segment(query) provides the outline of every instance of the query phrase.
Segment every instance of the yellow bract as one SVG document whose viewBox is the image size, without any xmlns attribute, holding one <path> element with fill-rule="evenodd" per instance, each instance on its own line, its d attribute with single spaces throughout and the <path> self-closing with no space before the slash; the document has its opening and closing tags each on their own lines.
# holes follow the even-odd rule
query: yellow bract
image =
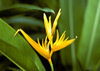
<svg viewBox="0 0 100 71">
<path fill-rule="evenodd" d="M 44 22 L 45 28 L 47 35 L 45 39 L 45 40 L 44 42 L 42 38 L 42 46 L 40 43 L 38 38 L 37 41 L 38 42 L 36 42 L 29 37 L 22 29 L 18 29 L 15 34 L 15 35 L 19 32 L 23 33 L 22 34 L 32 47 L 42 56 L 49 61 L 50 65 L 52 63 L 51 58 L 51 57 L 53 53 L 54 52 L 55 52 L 62 49 L 63 48 L 67 47 L 69 45 L 76 40 L 74 39 L 68 40 L 68 38 L 65 39 L 65 31 L 59 39 L 59 33 L 57 29 L 57 37 L 55 42 L 53 44 L 53 37 L 55 33 L 56 25 L 57 27 L 57 22 L 61 14 L 61 8 L 58 12 L 58 13 L 54 21 L 53 26 L 52 28 L 51 25 L 51 15 L 49 18 L 49 22 L 48 20 L 45 13 L 44 13 L 43 17 L 44 15 Z M 51 50 L 49 50 L 49 44 L 51 46 Z M 47 41 L 47 37 L 49 40 L 50 41 Z"/>
<path fill-rule="evenodd" d="M 23 33 L 22 34 L 32 47 L 41 55 L 45 58 L 48 59 L 50 58 L 49 49 L 48 50 L 49 46 L 49 42 L 47 46 L 47 43 L 45 46 L 43 42 L 41 47 L 40 43 L 38 38 L 38 43 L 37 43 L 28 36 L 22 29 L 18 29 L 15 34 L 15 35 L 19 32 Z M 47 41 L 46 39 L 45 42 Z"/>
<path fill-rule="evenodd" d="M 65 32 L 62 34 L 62 36 L 59 38 L 59 33 L 57 29 L 57 38 L 56 38 L 56 41 L 54 43 L 51 49 L 52 52 L 55 52 L 62 49 L 63 48 L 71 44 L 70 44 L 75 41 L 75 39 L 68 40 L 68 38 L 65 39 Z M 65 39 L 65 40 L 64 40 Z"/>
<path fill-rule="evenodd" d="M 58 13 L 54 21 L 53 26 L 52 28 L 51 25 L 51 16 L 49 16 L 49 22 L 48 20 L 45 13 L 44 14 L 44 23 L 46 32 L 49 40 L 52 41 L 54 33 L 55 33 L 56 25 L 57 27 L 57 22 L 61 14 L 61 8 L 58 12 Z"/>
<path fill-rule="evenodd" d="M 51 31 L 51 15 L 49 18 L 49 22 L 48 22 L 45 12 L 44 15 L 44 23 L 47 35 L 50 41 L 51 40 L 52 40 L 53 37 Z"/>
<path fill-rule="evenodd" d="M 59 9 L 58 13 L 54 21 L 52 31 L 52 35 L 54 35 L 57 24 L 59 18 L 61 14 L 61 9 Z"/>
</svg>

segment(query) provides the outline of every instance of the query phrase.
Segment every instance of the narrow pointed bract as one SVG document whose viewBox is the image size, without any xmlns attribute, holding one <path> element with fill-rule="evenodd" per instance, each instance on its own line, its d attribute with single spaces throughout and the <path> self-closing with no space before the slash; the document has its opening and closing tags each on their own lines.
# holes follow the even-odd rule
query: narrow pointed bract
<svg viewBox="0 0 100 71">
<path fill-rule="evenodd" d="M 15 34 L 15 37 L 18 32 L 19 32 L 23 33 L 22 34 L 32 47 L 42 56 L 47 59 L 50 58 L 50 55 L 48 51 L 41 46 L 39 41 L 38 39 L 38 43 L 37 43 L 28 36 L 22 29 L 18 29 Z"/>
<path fill-rule="evenodd" d="M 66 47 L 75 41 L 75 39 L 68 40 L 68 38 L 65 39 L 65 31 L 59 39 L 59 32 L 57 30 L 57 36 L 56 40 L 53 45 L 51 51 L 54 52 L 58 51 Z"/>
<path fill-rule="evenodd" d="M 47 35 L 49 40 L 51 41 L 53 36 L 52 37 L 51 28 L 51 17 L 49 17 L 49 22 L 46 15 L 44 12 L 43 16 L 44 14 L 44 24 Z"/>
<path fill-rule="evenodd" d="M 59 18 L 61 14 L 61 9 L 59 9 L 58 13 L 54 21 L 52 31 L 52 35 L 54 35 L 57 24 Z"/>
</svg>

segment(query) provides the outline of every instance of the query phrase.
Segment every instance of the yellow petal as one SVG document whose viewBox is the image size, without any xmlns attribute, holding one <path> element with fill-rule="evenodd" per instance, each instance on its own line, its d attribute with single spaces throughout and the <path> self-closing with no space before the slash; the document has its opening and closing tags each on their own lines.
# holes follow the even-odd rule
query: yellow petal
<svg viewBox="0 0 100 71">
<path fill-rule="evenodd" d="M 48 43 L 45 48 L 50 54 L 49 47 L 50 43 Z"/>
<path fill-rule="evenodd" d="M 15 35 L 19 32 L 23 33 L 22 34 L 32 47 L 42 56 L 47 59 L 50 58 L 49 52 L 48 52 L 44 49 L 39 46 L 39 44 L 38 44 L 27 35 L 22 29 L 18 29 L 15 34 Z"/>
<path fill-rule="evenodd" d="M 59 9 L 58 13 L 54 21 L 52 31 L 52 35 L 54 35 L 57 24 L 59 18 L 61 14 L 61 9 Z"/>
<path fill-rule="evenodd" d="M 59 33 L 57 29 L 57 33 L 56 40 L 53 45 L 57 44 L 59 40 Z M 52 48 L 52 47 L 51 46 L 51 48 Z"/>
<path fill-rule="evenodd" d="M 52 35 L 51 30 L 51 15 L 49 18 L 49 22 L 48 22 L 45 12 L 44 14 L 44 23 L 46 32 L 49 40 L 52 40 L 52 36 L 51 33 Z"/>
<path fill-rule="evenodd" d="M 44 43 L 42 38 L 42 46 L 44 49 Z"/>
<path fill-rule="evenodd" d="M 39 37 L 37 40 L 39 46 L 42 48 L 42 47 L 39 41 Z"/>
<path fill-rule="evenodd" d="M 59 33 L 57 29 L 57 34 L 56 43 L 59 39 Z"/>
<path fill-rule="evenodd" d="M 49 16 L 49 25 L 51 29 L 51 16 Z"/>
<path fill-rule="evenodd" d="M 44 24 L 48 24 L 48 22 L 46 14 L 44 12 L 43 16 L 44 14 L 43 18 L 44 16 Z"/>
<path fill-rule="evenodd" d="M 48 29 L 47 28 L 48 32 L 47 35 L 50 41 L 51 39 L 52 41 L 52 36 L 53 38 L 51 31 L 51 16 L 49 16 L 49 22 L 47 27 Z"/>
<path fill-rule="evenodd" d="M 64 41 L 66 41 L 70 38 L 68 36 Z"/>
<path fill-rule="evenodd" d="M 62 41 L 63 41 L 65 37 L 65 32 L 66 32 L 65 30 L 59 40 Z"/>
<path fill-rule="evenodd" d="M 66 47 L 75 41 L 75 39 L 70 39 L 72 40 L 64 41 L 60 42 L 56 44 L 54 44 L 51 50 L 54 52 L 58 51 Z"/>
<path fill-rule="evenodd" d="M 45 46 L 46 48 L 47 41 L 47 37 L 46 35 L 45 42 Z"/>
<path fill-rule="evenodd" d="M 47 19 L 45 12 L 44 14 L 44 22 L 45 28 L 47 35 L 47 36 L 51 33 L 47 31 L 50 30 L 48 28 L 48 23 L 49 23 Z"/>
</svg>

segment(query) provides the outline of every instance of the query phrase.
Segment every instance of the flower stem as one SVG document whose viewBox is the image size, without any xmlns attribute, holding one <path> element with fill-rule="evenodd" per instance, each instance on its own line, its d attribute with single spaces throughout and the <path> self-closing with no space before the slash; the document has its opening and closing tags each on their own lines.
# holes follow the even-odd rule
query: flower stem
<svg viewBox="0 0 100 71">
<path fill-rule="evenodd" d="M 52 63 L 50 63 L 51 69 L 51 71 L 54 71 L 54 68 Z"/>
<path fill-rule="evenodd" d="M 51 69 L 51 71 L 54 71 L 53 63 L 52 63 L 51 59 L 52 58 L 48 59 Z"/>
</svg>

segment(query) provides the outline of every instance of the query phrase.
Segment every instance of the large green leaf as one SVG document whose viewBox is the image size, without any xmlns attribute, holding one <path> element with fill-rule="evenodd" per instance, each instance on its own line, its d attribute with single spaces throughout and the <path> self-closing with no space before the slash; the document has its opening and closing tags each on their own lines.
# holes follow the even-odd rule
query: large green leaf
<svg viewBox="0 0 100 71">
<path fill-rule="evenodd" d="M 3 16 L 15 15 L 18 14 L 29 13 L 30 15 L 30 12 L 34 12 L 37 13 L 39 11 L 46 12 L 53 13 L 55 12 L 51 9 L 47 8 L 41 8 L 37 6 L 26 4 L 16 4 L 14 5 L 9 7 L 9 6 L 5 8 L 4 7 L 1 11 L 0 9 L 0 14 L 1 18 Z"/>
<path fill-rule="evenodd" d="M 100 30 L 100 0 L 89 0 L 88 3 L 88 4 L 85 16 L 85 20 L 83 28 L 82 35 L 81 37 L 79 46 L 78 51 L 78 57 L 80 62 L 85 69 L 89 68 L 87 69 L 93 69 L 93 68 L 98 62 L 99 59 L 100 61 L 100 47 L 99 49 L 100 45 L 100 32 L 99 34 Z"/>
<path fill-rule="evenodd" d="M 34 50 L 25 40 L 25 39 L 22 38 L 19 34 L 15 37 L 14 38 L 14 33 L 17 32 L 6 23 L 2 20 L 0 18 L 0 52 L 11 61 L 18 66 L 21 70 L 26 71 L 45 71 L 45 69 L 37 55 Z"/>
<path fill-rule="evenodd" d="M 68 10 L 68 5 L 67 7 L 68 3 L 68 0 L 63 0 L 65 1 L 60 0 L 60 4 L 62 11 L 61 12 L 60 23 L 58 25 L 59 31 L 61 35 L 65 30 L 67 35 L 66 36 L 70 35 L 69 34 L 69 23 L 68 25 L 69 21 L 69 17 L 68 13 L 69 15 Z M 70 48 L 66 47 L 68 48 L 63 48 L 65 49 L 61 50 L 60 55 L 61 53 L 61 60 L 64 66 L 65 65 L 66 67 L 67 64 L 71 64 L 71 55 Z"/>
<path fill-rule="evenodd" d="M 78 27 L 82 27 L 83 20 L 83 16 L 85 7 L 85 1 L 83 0 L 63 0 L 65 1 L 60 0 L 60 4 L 62 11 L 60 22 L 59 27 L 59 31 L 62 33 L 66 30 L 67 37 L 68 36 L 72 38 L 76 38 L 74 36 L 78 35 L 76 36 L 80 37 L 81 30 L 82 29 Z M 75 70 L 77 65 L 76 59 L 75 55 L 76 57 L 75 50 L 78 48 L 74 46 L 76 45 L 74 44 L 72 44 L 70 49 L 70 47 L 69 47 L 61 51 L 61 59 L 63 64 L 65 65 L 69 64 L 70 66 L 72 61 L 72 63 L 74 68 L 72 69 Z M 77 44 L 78 44 L 77 41 L 79 41 L 79 37 L 75 42 Z"/>
</svg>

